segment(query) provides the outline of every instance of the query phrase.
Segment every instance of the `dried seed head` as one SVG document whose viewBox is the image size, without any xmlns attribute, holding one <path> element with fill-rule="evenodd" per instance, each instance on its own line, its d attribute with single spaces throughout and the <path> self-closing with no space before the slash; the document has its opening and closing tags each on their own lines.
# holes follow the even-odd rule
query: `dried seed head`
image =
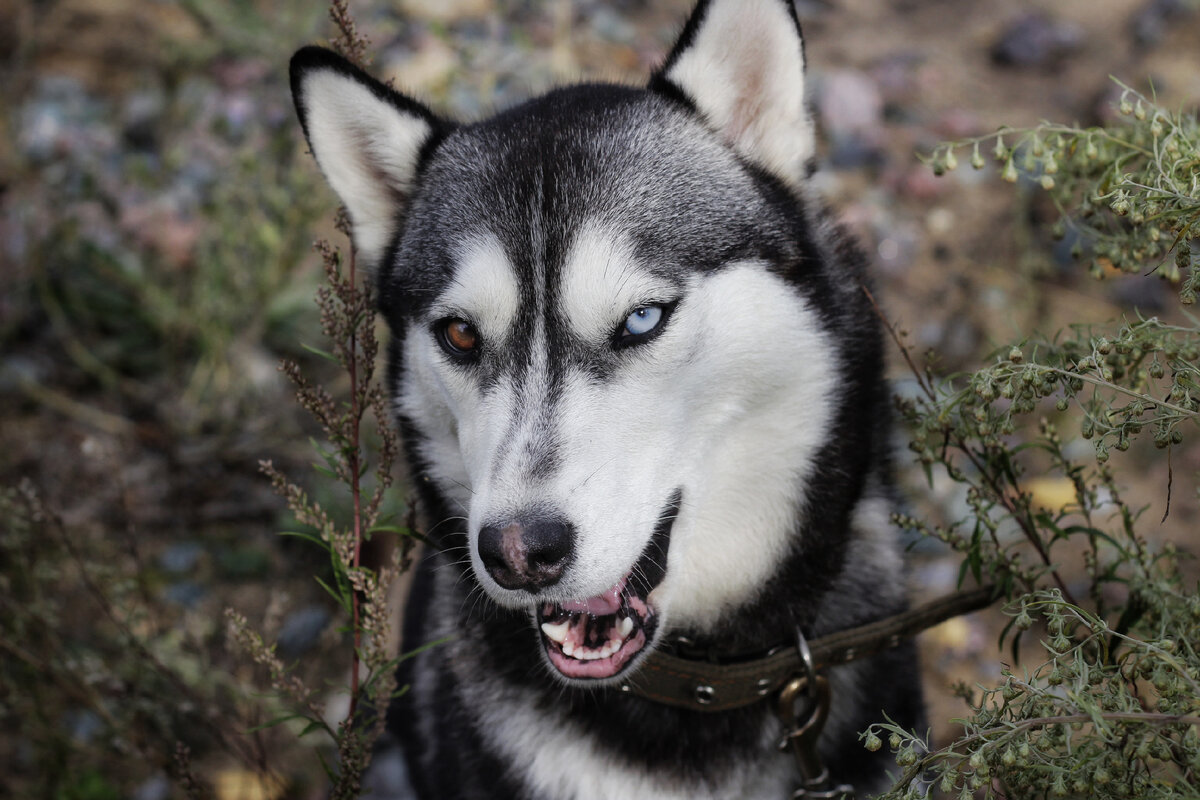
<svg viewBox="0 0 1200 800">
<path fill-rule="evenodd" d="M 1015 165 L 1011 156 L 1009 156 L 1002 171 L 1001 176 L 1004 181 L 1011 183 L 1016 183 L 1018 179 L 1018 174 Z"/>
</svg>

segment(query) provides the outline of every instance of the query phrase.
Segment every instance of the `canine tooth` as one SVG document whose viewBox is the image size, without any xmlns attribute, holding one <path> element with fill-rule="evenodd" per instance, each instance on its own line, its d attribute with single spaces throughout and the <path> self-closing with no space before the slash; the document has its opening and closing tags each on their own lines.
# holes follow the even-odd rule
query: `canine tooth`
<svg viewBox="0 0 1200 800">
<path fill-rule="evenodd" d="M 561 645 L 566 641 L 567 632 L 570 624 L 568 619 L 558 623 L 542 623 L 541 628 L 542 632 L 551 640 Z"/>
<path fill-rule="evenodd" d="M 628 617 L 624 617 L 617 627 L 619 633 L 622 639 L 627 638 L 633 630 L 634 626 L 632 618 Z"/>
<path fill-rule="evenodd" d="M 569 657 L 575 657 L 575 647 L 573 643 L 569 641 L 562 644 L 562 650 L 564 654 Z"/>
</svg>

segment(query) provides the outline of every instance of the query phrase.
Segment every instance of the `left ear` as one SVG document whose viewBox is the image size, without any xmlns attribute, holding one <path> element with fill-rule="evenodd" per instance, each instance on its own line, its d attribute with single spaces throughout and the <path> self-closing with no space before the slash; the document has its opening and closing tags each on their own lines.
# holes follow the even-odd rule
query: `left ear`
<svg viewBox="0 0 1200 800">
<path fill-rule="evenodd" d="M 332 51 L 312 46 L 299 49 L 290 62 L 291 90 L 301 126 L 318 165 L 348 211 L 352 224 L 353 238 L 362 263 L 369 268 L 377 268 L 389 242 L 398 229 L 410 198 L 418 183 L 422 154 L 450 127 L 422 105 L 384 85 Z"/>
<path fill-rule="evenodd" d="M 805 101 L 805 62 L 802 33 L 792 0 L 700 0 L 664 66 L 653 76 L 649 88 L 668 94 L 681 92 L 738 153 L 796 188 L 803 181 L 815 152 L 814 128 Z"/>
</svg>

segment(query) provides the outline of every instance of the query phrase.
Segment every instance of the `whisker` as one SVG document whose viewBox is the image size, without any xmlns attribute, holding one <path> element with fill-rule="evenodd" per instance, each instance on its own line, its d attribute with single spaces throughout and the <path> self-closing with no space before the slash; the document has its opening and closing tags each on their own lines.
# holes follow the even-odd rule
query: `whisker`
<svg viewBox="0 0 1200 800">
<path fill-rule="evenodd" d="M 599 472 L 610 464 L 617 460 L 616 455 L 600 465 L 591 473 L 568 491 L 567 495 L 570 496 L 580 489 L 599 473 Z"/>
<path fill-rule="evenodd" d="M 467 522 L 468 518 L 464 516 L 450 516 L 436 523 L 426 531 L 426 536 L 431 535 L 442 526 L 452 522 Z"/>
</svg>

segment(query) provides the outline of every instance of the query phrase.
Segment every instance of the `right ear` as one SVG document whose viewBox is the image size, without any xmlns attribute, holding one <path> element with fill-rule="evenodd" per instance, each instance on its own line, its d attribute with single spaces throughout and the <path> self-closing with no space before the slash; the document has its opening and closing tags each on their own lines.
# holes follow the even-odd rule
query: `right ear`
<svg viewBox="0 0 1200 800">
<path fill-rule="evenodd" d="M 669 94 L 681 94 L 720 136 L 742 156 L 798 189 L 805 183 L 816 148 L 813 122 L 807 110 L 804 42 L 793 0 L 699 0 L 677 43 L 661 69 L 652 77 L 650 88 Z"/>
<path fill-rule="evenodd" d="M 445 133 L 448 126 L 422 105 L 402 95 L 362 71 L 340 56 L 324 48 L 309 46 L 298 51 L 290 61 L 290 77 L 293 100 L 308 143 L 323 174 L 348 211 L 352 226 L 354 243 L 363 264 L 375 269 L 396 230 L 416 183 L 418 169 L 425 150 Z"/>
</svg>

